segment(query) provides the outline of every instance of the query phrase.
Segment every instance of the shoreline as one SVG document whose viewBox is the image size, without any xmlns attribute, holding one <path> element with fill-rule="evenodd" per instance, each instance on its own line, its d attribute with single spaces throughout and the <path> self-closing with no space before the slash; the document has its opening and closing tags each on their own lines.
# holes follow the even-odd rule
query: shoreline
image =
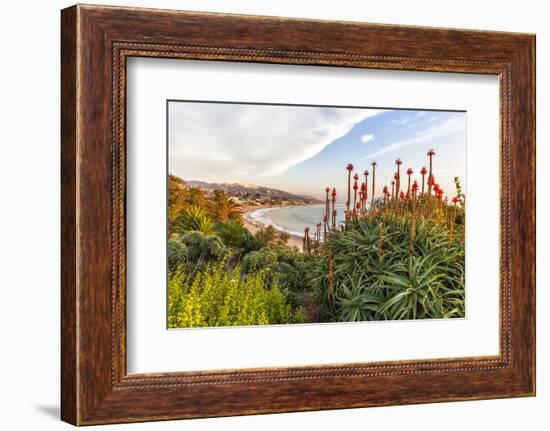
<svg viewBox="0 0 550 431">
<path fill-rule="evenodd" d="M 262 206 L 257 206 L 249 207 L 245 208 L 243 220 L 244 226 L 248 229 L 250 233 L 254 234 L 260 229 L 271 224 L 268 223 L 262 223 L 250 217 L 250 213 L 251 213 L 257 210 L 272 208 L 279 208 L 283 206 L 277 205 L 264 205 Z M 294 234 L 291 234 L 283 230 L 278 229 L 275 225 L 271 225 L 279 232 L 283 232 L 290 235 L 287 241 L 287 245 L 297 247 L 300 252 L 303 252 L 303 236 L 299 236 Z M 296 206 L 306 206 L 304 205 L 293 205 Z"/>
</svg>

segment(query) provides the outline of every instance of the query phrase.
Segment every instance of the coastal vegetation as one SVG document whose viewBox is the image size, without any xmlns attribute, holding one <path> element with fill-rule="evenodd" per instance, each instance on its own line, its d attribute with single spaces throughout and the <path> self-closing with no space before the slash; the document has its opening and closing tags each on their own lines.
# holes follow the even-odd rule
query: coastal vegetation
<svg viewBox="0 0 550 431">
<path fill-rule="evenodd" d="M 323 189 L 325 198 L 314 231 L 305 226 L 300 248 L 289 245 L 289 235 L 270 226 L 259 228 L 253 233 L 247 228 L 244 217 L 248 207 L 241 198 L 221 189 L 205 189 L 170 174 L 168 192 L 168 322 L 170 328 L 327 322 L 465 317 L 464 269 L 465 211 L 466 200 L 458 177 L 454 178 L 455 192 L 447 195 L 436 181 L 433 168 L 434 150 L 426 152 L 428 168 L 422 166 L 420 183 L 412 180 L 414 169 L 401 169 L 402 161 L 397 158 L 391 182 L 380 187 L 382 194 L 377 196 L 376 161 L 370 164 L 371 170 L 357 171 L 351 162 L 345 167 L 343 181 L 348 187 L 341 192 L 329 184 Z M 336 201 L 340 193 L 345 197 L 344 221 L 340 222 Z"/>
</svg>

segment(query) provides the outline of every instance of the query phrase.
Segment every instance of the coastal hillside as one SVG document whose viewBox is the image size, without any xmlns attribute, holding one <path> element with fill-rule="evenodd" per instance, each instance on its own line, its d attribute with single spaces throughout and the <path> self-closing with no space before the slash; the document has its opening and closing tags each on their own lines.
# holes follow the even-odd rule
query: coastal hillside
<svg viewBox="0 0 550 431">
<path fill-rule="evenodd" d="M 168 324 L 170 328 L 265 325 L 300 323 L 463 318 L 465 314 L 465 199 L 459 177 L 454 177 L 456 192 L 446 196 L 433 174 L 434 149 L 427 150 L 429 171 L 425 166 L 420 169 L 421 181 L 412 180 L 413 168 L 401 169 L 402 159 L 396 159 L 392 183 L 383 186 L 382 196 L 366 193 L 375 189 L 376 163 L 372 162 L 371 182 L 367 183 L 370 172 L 363 169 L 356 171 L 351 162 L 342 171 L 342 181 L 347 177 L 347 190 L 325 189 L 326 199 L 321 205 L 287 206 L 281 203 L 308 199 L 275 190 L 238 184 L 212 184 L 184 181 L 171 176 L 169 180 L 168 221 Z M 278 208 L 264 208 L 254 213 L 266 212 L 272 224 L 262 222 L 253 226 L 245 215 L 256 202 L 272 203 L 279 198 Z M 337 193 L 348 198 L 345 205 L 336 203 Z M 283 222 L 275 220 L 274 213 L 287 212 Z M 298 224 L 289 231 L 289 226 L 295 218 Z M 291 236 L 288 232 L 302 232 L 303 236 Z"/>
<path fill-rule="evenodd" d="M 261 186 L 247 184 L 233 183 L 210 183 L 201 181 L 187 180 L 181 180 L 190 188 L 199 188 L 207 193 L 211 193 L 215 190 L 222 190 L 233 198 L 239 203 L 250 206 L 261 205 L 302 205 L 319 203 L 321 201 L 309 196 L 297 195 L 282 190 Z"/>
</svg>

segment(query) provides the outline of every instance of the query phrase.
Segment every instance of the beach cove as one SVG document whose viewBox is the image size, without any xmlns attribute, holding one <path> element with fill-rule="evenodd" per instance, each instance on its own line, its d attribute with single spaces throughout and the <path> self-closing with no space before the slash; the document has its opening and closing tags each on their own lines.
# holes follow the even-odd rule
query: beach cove
<svg viewBox="0 0 550 431">
<path fill-rule="evenodd" d="M 304 230 L 306 227 L 310 227 L 310 232 L 315 232 L 316 224 L 322 222 L 325 206 L 324 204 L 316 204 L 312 205 L 287 205 L 289 206 L 259 207 L 250 208 L 245 212 L 244 221 L 245 227 L 254 235 L 258 229 L 270 225 L 279 231 L 287 233 L 290 237 L 287 242 L 291 246 L 295 246 L 302 251 Z M 344 204 L 337 204 L 336 208 L 339 214 L 338 222 L 343 221 L 344 208 Z"/>
</svg>

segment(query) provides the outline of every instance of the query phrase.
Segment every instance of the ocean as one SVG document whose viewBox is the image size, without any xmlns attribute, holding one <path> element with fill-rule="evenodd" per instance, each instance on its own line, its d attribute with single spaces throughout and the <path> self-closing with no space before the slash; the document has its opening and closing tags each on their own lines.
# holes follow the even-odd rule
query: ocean
<svg viewBox="0 0 550 431">
<path fill-rule="evenodd" d="M 315 233 L 317 223 L 322 223 L 325 207 L 324 203 L 314 205 L 291 206 L 264 208 L 254 210 L 247 212 L 246 217 L 249 221 L 257 225 L 271 225 L 278 230 L 286 232 L 292 235 L 303 237 L 305 227 L 310 227 L 310 237 Z M 337 211 L 337 222 L 338 224 L 344 221 L 344 214 L 345 204 L 336 204 L 335 208 Z"/>
</svg>

